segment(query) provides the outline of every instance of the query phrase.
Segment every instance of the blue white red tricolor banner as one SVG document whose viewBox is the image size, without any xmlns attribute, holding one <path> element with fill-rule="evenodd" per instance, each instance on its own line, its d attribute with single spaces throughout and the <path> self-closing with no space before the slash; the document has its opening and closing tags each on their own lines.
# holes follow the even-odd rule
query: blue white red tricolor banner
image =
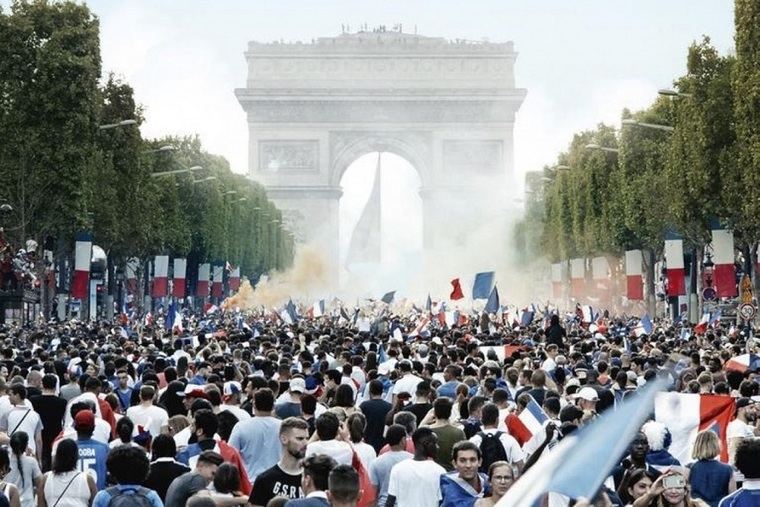
<svg viewBox="0 0 760 507">
<path fill-rule="evenodd" d="M 175 258 L 173 261 L 173 280 L 172 295 L 176 298 L 184 298 L 186 291 L 186 274 L 187 260 L 183 258 Z"/>
<path fill-rule="evenodd" d="M 685 271 L 683 255 L 683 240 L 679 237 L 669 233 L 666 237 L 664 249 L 666 262 L 667 282 L 667 296 L 678 296 L 686 294 L 685 281 Z"/>
<path fill-rule="evenodd" d="M 734 237 L 731 231 L 724 229 L 713 229 L 712 232 L 713 263 L 714 261 L 713 281 L 718 297 L 735 297 L 737 294 L 737 287 L 735 273 Z"/>
<path fill-rule="evenodd" d="M 88 233 L 79 233 L 76 237 L 74 270 L 71 288 L 71 297 L 79 299 L 83 299 L 87 297 L 89 292 L 89 277 L 92 252 L 92 236 Z"/>
<path fill-rule="evenodd" d="M 627 250 L 625 254 L 626 284 L 626 297 L 630 300 L 643 300 L 643 285 L 642 274 L 643 258 L 641 250 Z"/>
<path fill-rule="evenodd" d="M 223 296 L 223 281 L 224 265 L 220 264 L 214 264 L 213 267 L 213 276 L 211 289 L 211 293 L 212 297 L 219 298 Z"/>
<path fill-rule="evenodd" d="M 196 297 L 208 297 L 209 293 L 210 269 L 210 263 L 204 263 L 199 265 L 198 272 L 198 278 L 196 288 Z"/>
<path fill-rule="evenodd" d="M 702 430 L 711 430 L 718 434 L 722 444 L 720 457 L 723 462 L 728 462 L 726 433 L 728 425 L 734 416 L 735 404 L 735 399 L 729 396 L 685 393 L 664 392 L 656 394 L 655 403 L 655 420 L 664 424 L 670 432 L 672 437 L 672 442 L 668 450 L 677 459 L 683 464 L 692 461 L 691 451 L 698 432 Z"/>
<path fill-rule="evenodd" d="M 156 255 L 154 262 L 154 273 L 151 297 L 158 298 L 166 297 L 168 293 L 168 269 L 169 259 L 168 255 Z"/>
</svg>

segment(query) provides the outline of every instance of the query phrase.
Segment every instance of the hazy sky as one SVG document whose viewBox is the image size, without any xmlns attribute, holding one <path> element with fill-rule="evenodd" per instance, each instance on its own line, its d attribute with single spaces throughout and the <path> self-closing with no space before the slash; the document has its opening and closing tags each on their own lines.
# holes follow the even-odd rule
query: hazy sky
<svg viewBox="0 0 760 507">
<path fill-rule="evenodd" d="M 516 120 L 516 172 L 539 169 L 568 144 L 573 132 L 603 121 L 617 122 L 622 108 L 646 106 L 658 90 L 684 71 L 687 45 L 707 33 L 722 53 L 733 47 L 733 2 L 729 0 L 483 0 L 458 1 L 370 0 L 213 0 L 95 0 L 88 3 L 101 19 L 103 67 L 125 77 L 135 88 L 138 101 L 146 107 L 145 135 L 199 133 L 208 150 L 227 156 L 236 172 L 247 170 L 247 133 L 244 115 L 232 92 L 245 84 L 246 68 L 243 53 L 248 41 L 303 40 L 339 34 L 342 23 L 358 26 L 402 23 L 408 32 L 415 24 L 422 35 L 497 41 L 513 40 L 519 54 L 515 69 L 517 86 L 528 89 L 528 96 Z"/>
<path fill-rule="evenodd" d="M 138 102 L 145 106 L 146 122 L 142 130 L 145 136 L 199 133 L 207 150 L 226 156 L 235 172 L 247 172 L 247 130 L 245 116 L 232 91 L 244 85 L 247 71 L 243 54 L 248 41 L 303 40 L 339 34 L 342 23 L 352 27 L 402 24 L 407 32 L 416 27 L 421 35 L 500 42 L 512 40 L 519 55 L 515 65 L 516 85 L 529 91 L 517 118 L 515 130 L 515 164 L 517 177 L 555 161 L 558 153 L 568 145 L 573 133 L 603 122 L 618 124 L 622 108 L 640 109 L 654 100 L 658 88 L 666 87 L 684 71 L 687 46 L 707 34 L 723 54 L 733 47 L 733 2 L 729 0 L 339 0 L 328 1 L 308 0 L 93 0 L 88 4 L 101 19 L 103 70 L 116 72 L 134 86 Z M 418 249 L 421 221 L 417 215 L 420 201 L 413 187 L 420 184 L 412 169 L 400 159 L 387 158 L 384 179 L 389 188 L 406 188 L 405 192 L 384 192 L 384 253 L 397 252 L 394 262 L 403 262 L 407 251 Z M 341 206 L 342 244 L 347 245 L 349 228 L 354 224 L 368 195 L 371 177 L 360 177 L 373 169 L 375 159 L 369 156 L 344 176 L 344 196 Z"/>
</svg>

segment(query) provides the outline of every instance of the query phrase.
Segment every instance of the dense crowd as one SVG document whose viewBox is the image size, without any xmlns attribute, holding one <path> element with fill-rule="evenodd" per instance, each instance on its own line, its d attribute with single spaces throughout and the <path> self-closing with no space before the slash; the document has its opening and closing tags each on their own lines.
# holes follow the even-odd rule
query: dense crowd
<svg viewBox="0 0 760 507">
<path fill-rule="evenodd" d="M 66 322 L 0 330 L 0 507 L 234 506 L 494 506 L 539 459 L 549 459 L 559 441 L 611 410 L 653 379 L 666 378 L 671 391 L 734 397 L 735 410 L 724 436 L 707 427 L 698 434 L 686 463 L 668 454 L 668 441 L 677 429 L 649 420 L 594 498 L 577 500 L 550 493 L 542 499 L 546 506 L 589 505 L 651 507 L 741 507 L 760 504 L 759 363 L 740 371 L 728 368 L 731 358 L 755 350 L 754 338 L 719 325 L 689 337 L 668 321 L 657 321 L 649 334 L 622 320 L 601 319 L 591 327 L 553 317 L 524 326 L 507 327 L 497 322 L 469 322 L 450 328 L 436 321 L 420 330 L 412 317 L 380 316 L 370 331 L 359 331 L 351 320 L 324 317 L 288 323 L 259 316 L 227 313 L 199 322 L 191 318 L 192 334 L 173 334 L 157 326 L 137 329 L 108 323 Z M 528 411 L 540 424 L 538 430 L 525 422 Z M 605 452 L 590 445 L 573 452 Z"/>
</svg>

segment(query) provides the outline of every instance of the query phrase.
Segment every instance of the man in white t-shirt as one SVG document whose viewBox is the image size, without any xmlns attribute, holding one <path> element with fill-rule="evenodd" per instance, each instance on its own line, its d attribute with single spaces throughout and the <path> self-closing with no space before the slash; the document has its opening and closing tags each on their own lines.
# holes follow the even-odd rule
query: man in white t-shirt
<svg viewBox="0 0 760 507">
<path fill-rule="evenodd" d="M 551 376 L 557 367 L 556 358 L 558 354 L 558 346 L 555 344 L 550 344 L 546 346 L 545 351 L 547 358 L 543 362 L 541 368 L 543 370 L 549 375 Z"/>
<path fill-rule="evenodd" d="M 238 421 L 242 421 L 250 419 L 252 416 L 240 407 L 240 399 L 242 392 L 242 388 L 240 383 L 236 381 L 229 381 L 224 383 L 223 388 L 223 397 L 224 403 L 219 406 L 219 412 L 227 410 L 238 418 Z"/>
<path fill-rule="evenodd" d="M 153 405 L 153 401 L 155 394 L 155 389 L 149 385 L 143 385 L 140 389 L 140 404 L 129 408 L 126 414 L 136 426 L 142 426 L 148 429 L 154 438 L 161 433 L 161 427 L 167 423 L 168 419 L 168 413 L 163 408 Z"/>
<path fill-rule="evenodd" d="M 414 459 L 401 461 L 392 467 L 388 487 L 388 495 L 385 507 L 438 507 L 442 497 L 440 487 L 440 477 L 445 474 L 445 469 L 436 463 L 433 458 L 438 454 L 438 437 L 429 427 L 421 427 L 414 432 L 412 439 L 415 446 Z"/>
<path fill-rule="evenodd" d="M 348 439 L 345 431 L 341 435 L 341 424 L 337 416 L 331 412 L 326 412 L 318 417 L 315 424 L 317 433 L 319 440 L 308 444 L 306 450 L 306 457 L 319 454 L 327 455 L 331 457 L 339 464 L 352 465 L 353 449 L 347 441 Z"/>
<path fill-rule="evenodd" d="M 468 440 L 480 448 L 484 438 L 495 437 L 498 433 L 498 437 L 504 449 L 506 461 L 507 461 L 520 471 L 523 466 L 523 453 L 517 440 L 508 433 L 498 430 L 499 416 L 499 409 L 495 404 L 489 403 L 482 408 L 481 419 L 483 429 Z"/>
<path fill-rule="evenodd" d="M 412 373 L 412 365 L 410 361 L 406 360 L 401 360 L 397 366 L 402 375 L 401 379 L 398 379 L 392 389 L 393 397 L 393 404 L 395 405 L 397 398 L 400 393 L 405 392 L 411 395 L 415 395 L 417 384 L 421 383 L 423 379 L 417 376 Z"/>
<path fill-rule="evenodd" d="M 750 398 L 745 397 L 736 399 L 736 418 L 728 424 L 726 436 L 728 445 L 729 461 L 733 465 L 736 448 L 743 439 L 750 438 L 760 435 L 760 432 L 755 424 L 757 417 L 755 402 Z"/>
<path fill-rule="evenodd" d="M 11 404 L 11 409 L 0 418 L 0 431 L 7 433 L 10 438 L 14 433 L 22 431 L 28 435 L 29 439 L 28 446 L 36 455 L 39 461 L 41 457 L 42 443 L 41 430 L 42 432 L 42 423 L 38 414 L 31 408 L 26 405 L 26 398 L 27 392 L 23 384 L 18 383 L 10 386 L 8 398 Z"/>
</svg>

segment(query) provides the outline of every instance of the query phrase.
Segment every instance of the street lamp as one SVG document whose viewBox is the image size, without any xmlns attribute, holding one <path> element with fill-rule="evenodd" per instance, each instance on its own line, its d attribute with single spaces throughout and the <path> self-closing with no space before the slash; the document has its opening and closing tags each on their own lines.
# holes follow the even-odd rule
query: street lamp
<svg viewBox="0 0 760 507">
<path fill-rule="evenodd" d="M 247 201 L 247 197 L 242 197 L 236 200 L 238 201 L 235 202 L 242 202 Z"/>
<path fill-rule="evenodd" d="M 218 178 L 215 176 L 209 176 L 198 180 L 194 180 L 193 183 L 194 184 L 202 183 L 215 180 Z"/>
<path fill-rule="evenodd" d="M 658 92 L 659 95 L 673 97 L 691 97 L 692 95 L 693 94 L 681 92 L 673 89 L 659 89 Z"/>
<path fill-rule="evenodd" d="M 169 176 L 167 175 L 182 174 L 203 169 L 199 166 L 194 166 L 189 168 L 182 167 L 184 168 L 174 170 L 157 172 L 155 173 L 151 173 L 150 176 L 156 178 L 154 177 Z"/>
<path fill-rule="evenodd" d="M 631 125 L 636 126 L 669 132 L 675 131 L 675 128 L 671 126 L 666 125 L 641 122 L 637 120 L 633 119 L 623 119 L 621 123 L 624 125 Z"/>
<path fill-rule="evenodd" d="M 570 168 L 568 165 L 560 164 L 552 168 L 556 171 L 560 171 L 569 170 Z"/>
<path fill-rule="evenodd" d="M 177 149 L 173 146 L 169 145 L 164 145 L 166 146 L 160 146 L 162 147 L 156 149 L 148 150 L 144 153 L 165 153 L 174 151 Z"/>
<path fill-rule="evenodd" d="M 616 153 L 616 154 L 620 151 L 618 150 L 619 149 L 602 146 L 596 143 L 590 143 L 586 145 L 585 144 L 585 148 L 591 150 L 599 150 L 611 153 Z"/>
<path fill-rule="evenodd" d="M 133 119 L 126 119 L 128 120 L 123 120 L 116 123 L 100 125 L 98 130 L 106 130 L 125 126 L 129 126 L 137 124 L 137 121 Z"/>
<path fill-rule="evenodd" d="M 225 192 L 224 191 L 224 195 L 230 195 L 237 194 L 237 191 L 235 190 L 230 190 Z"/>
</svg>

